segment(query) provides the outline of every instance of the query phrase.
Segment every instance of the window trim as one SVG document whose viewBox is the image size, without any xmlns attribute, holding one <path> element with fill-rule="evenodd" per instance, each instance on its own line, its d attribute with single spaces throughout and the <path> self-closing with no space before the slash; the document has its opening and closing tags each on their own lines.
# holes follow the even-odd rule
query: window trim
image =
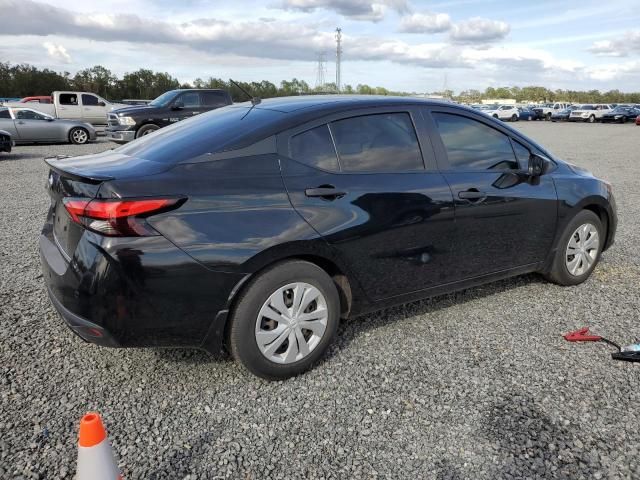
<svg viewBox="0 0 640 480">
<path fill-rule="evenodd" d="M 548 158 L 553 162 L 553 159 L 549 153 L 539 148 L 525 139 L 499 124 L 495 125 L 491 118 L 483 118 L 483 115 L 478 113 L 461 108 L 454 108 L 443 106 L 426 106 L 422 108 L 423 116 L 428 127 L 429 137 L 431 140 L 435 153 L 438 170 L 443 173 L 478 173 L 517 172 L 523 170 L 496 170 L 461 168 L 455 168 L 450 165 L 446 149 L 442 140 L 435 120 L 431 113 L 439 113 L 455 115 L 474 120 L 507 136 L 510 142 L 516 141 L 528 149 L 533 153 L 538 153 Z M 517 161 L 517 158 L 514 150 L 514 160 Z M 550 168 L 547 173 L 549 173 L 555 168 Z M 512 143 L 511 147 L 513 151 Z"/>
<path fill-rule="evenodd" d="M 394 106 L 353 108 L 349 110 L 330 114 L 316 119 L 305 122 L 282 132 L 277 135 L 278 154 L 302 164 L 303 163 L 291 158 L 290 141 L 292 137 L 322 125 L 326 124 L 329 128 L 340 171 L 328 170 L 305 164 L 309 167 L 325 173 L 339 175 L 400 174 L 432 173 L 437 172 L 436 157 L 431 138 L 427 134 L 427 130 L 419 104 L 413 105 L 402 104 Z M 408 114 L 414 128 L 423 165 L 423 169 L 411 170 L 343 171 L 333 135 L 329 124 L 336 121 L 357 117 L 386 113 L 403 113 Z"/>
</svg>

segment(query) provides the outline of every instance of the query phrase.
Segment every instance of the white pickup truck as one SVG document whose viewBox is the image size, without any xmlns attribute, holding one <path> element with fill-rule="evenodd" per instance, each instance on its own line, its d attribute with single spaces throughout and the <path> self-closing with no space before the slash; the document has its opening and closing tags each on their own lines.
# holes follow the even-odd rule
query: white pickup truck
<svg viewBox="0 0 640 480">
<path fill-rule="evenodd" d="M 95 125 L 106 125 L 107 121 L 108 113 L 119 108 L 127 107 L 127 105 L 110 102 L 95 94 L 89 92 L 55 91 L 52 95 L 53 102 L 49 104 L 43 103 L 34 103 L 28 105 L 32 109 L 46 114 L 54 118 L 78 120 Z M 15 102 L 9 102 L 2 104 L 5 106 L 20 107 L 24 107 L 26 104 Z"/>
<path fill-rule="evenodd" d="M 536 119 L 550 121 L 553 114 L 565 109 L 572 105 L 571 104 L 562 102 L 558 102 L 554 103 L 550 103 L 534 106 L 532 109 L 536 115 Z"/>
</svg>

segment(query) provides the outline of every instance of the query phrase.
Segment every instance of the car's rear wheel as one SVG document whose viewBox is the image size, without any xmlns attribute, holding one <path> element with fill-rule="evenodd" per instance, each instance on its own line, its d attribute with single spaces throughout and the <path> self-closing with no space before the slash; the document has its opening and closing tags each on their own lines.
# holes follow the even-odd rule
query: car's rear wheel
<svg viewBox="0 0 640 480">
<path fill-rule="evenodd" d="M 602 221 L 593 211 L 583 210 L 575 216 L 573 220 L 567 225 L 559 242 L 551 270 L 546 276 L 548 280 L 561 285 L 576 285 L 582 283 L 588 278 L 599 261 L 604 244 L 605 238 Z"/>
<path fill-rule="evenodd" d="M 144 125 L 137 131 L 136 135 L 136 139 L 154 132 L 155 131 L 159 130 L 160 127 L 154 124 L 146 124 L 148 125 Z"/>
<path fill-rule="evenodd" d="M 511 121 L 514 122 L 518 120 L 518 116 L 515 114 L 513 114 L 511 118 Z"/>
<path fill-rule="evenodd" d="M 271 380 L 285 379 L 306 371 L 322 356 L 335 336 L 340 316 L 340 301 L 336 287 L 331 278 L 320 267 L 305 261 L 296 260 L 280 263 L 259 274 L 242 293 L 232 315 L 229 332 L 229 346 L 234 357 L 251 372 L 260 377 Z"/>
<path fill-rule="evenodd" d="M 76 128 L 71 129 L 69 133 L 69 141 L 74 144 L 80 144 L 78 145 L 86 144 L 89 140 L 89 134 L 87 130 L 83 128 L 79 127 L 74 127 Z"/>
</svg>

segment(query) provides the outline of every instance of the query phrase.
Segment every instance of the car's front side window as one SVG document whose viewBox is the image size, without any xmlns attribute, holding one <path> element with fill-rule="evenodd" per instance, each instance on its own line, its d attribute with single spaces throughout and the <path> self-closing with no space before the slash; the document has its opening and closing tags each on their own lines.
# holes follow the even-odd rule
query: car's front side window
<svg viewBox="0 0 640 480">
<path fill-rule="evenodd" d="M 509 137 L 499 131 L 476 120 L 462 115 L 436 112 L 432 114 L 447 155 L 449 168 L 453 170 L 515 170 L 519 168 Z"/>
<path fill-rule="evenodd" d="M 415 130 L 410 115 L 406 113 L 381 113 L 348 118 L 332 122 L 330 126 L 342 171 L 351 172 L 415 171 L 425 169 Z"/>
<path fill-rule="evenodd" d="M 82 102 L 84 106 L 97 106 L 99 102 L 98 98 L 96 96 L 87 94 L 82 94 L 81 99 L 82 97 Z"/>
</svg>

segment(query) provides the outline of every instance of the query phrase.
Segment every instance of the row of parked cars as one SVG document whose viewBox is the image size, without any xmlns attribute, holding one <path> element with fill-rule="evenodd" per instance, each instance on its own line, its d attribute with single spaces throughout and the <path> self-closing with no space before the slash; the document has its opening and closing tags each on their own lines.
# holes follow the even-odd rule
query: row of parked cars
<svg viewBox="0 0 640 480">
<path fill-rule="evenodd" d="M 640 104 L 588 104 L 550 103 L 536 106 L 496 105 L 472 105 L 473 108 L 493 117 L 504 121 L 535 120 L 584 122 L 593 123 L 597 122 L 610 123 L 624 123 L 633 121 L 640 126 Z"/>
<path fill-rule="evenodd" d="M 39 96 L 27 97 L 14 102 L 5 102 L 0 105 L 0 151 L 10 151 L 13 145 L 28 143 L 64 143 L 83 144 L 95 139 L 98 131 L 103 131 L 113 142 L 124 143 L 148 134 L 170 124 L 232 103 L 229 93 L 218 89 L 180 89 L 167 92 L 152 101 L 138 100 L 125 100 L 121 102 L 111 102 L 93 93 L 81 92 L 57 91 L 48 96 Z"/>
</svg>

